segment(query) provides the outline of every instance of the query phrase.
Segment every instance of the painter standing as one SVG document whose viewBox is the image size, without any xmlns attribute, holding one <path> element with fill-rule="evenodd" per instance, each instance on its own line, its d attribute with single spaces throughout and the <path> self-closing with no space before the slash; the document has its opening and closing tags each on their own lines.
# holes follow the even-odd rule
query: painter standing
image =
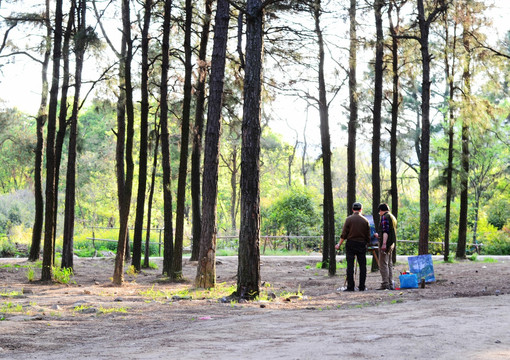
<svg viewBox="0 0 510 360">
<path fill-rule="evenodd" d="M 394 251 L 396 239 L 396 229 L 397 221 L 395 217 L 390 213 L 388 205 L 385 203 L 381 203 L 378 207 L 380 218 L 379 231 L 375 235 L 379 240 L 379 264 L 382 281 L 381 286 L 376 290 L 393 290 L 393 269 L 392 252 Z"/>
</svg>

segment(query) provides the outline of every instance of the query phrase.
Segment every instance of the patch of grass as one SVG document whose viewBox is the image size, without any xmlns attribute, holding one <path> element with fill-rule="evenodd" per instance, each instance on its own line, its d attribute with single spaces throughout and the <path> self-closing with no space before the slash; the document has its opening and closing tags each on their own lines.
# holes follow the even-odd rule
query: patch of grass
<svg viewBox="0 0 510 360">
<path fill-rule="evenodd" d="M 90 308 L 91 308 L 91 306 L 85 305 L 79 305 L 74 307 L 73 311 L 77 312 L 81 312 Z"/>
<path fill-rule="evenodd" d="M 27 270 L 26 274 L 27 278 L 28 281 L 31 282 L 34 280 L 35 276 L 35 272 L 33 268 L 31 267 L 30 266 Z"/>
<path fill-rule="evenodd" d="M 3 302 L 0 306 L 0 313 L 6 314 L 7 313 L 24 313 L 23 308 L 21 304 L 18 304 L 10 302 Z"/>
<path fill-rule="evenodd" d="M 24 293 L 21 291 L 0 291 L 0 296 L 3 297 L 13 297 L 22 295 Z"/>
<path fill-rule="evenodd" d="M 76 284 L 76 283 L 72 278 L 74 275 L 73 270 L 70 268 L 61 268 L 57 266 L 53 267 L 53 272 L 54 280 L 59 283 L 64 284 L 68 284 L 73 283 L 71 284 Z"/>
<path fill-rule="evenodd" d="M 128 266 L 130 267 L 126 269 L 126 274 L 130 276 L 133 276 L 136 280 L 136 277 L 138 273 L 134 265 L 130 265 L 132 266 Z"/>
<path fill-rule="evenodd" d="M 477 253 L 473 253 L 468 259 L 472 261 L 477 261 L 478 255 Z"/>
<path fill-rule="evenodd" d="M 178 290 L 170 291 L 154 290 L 154 286 L 144 291 L 140 291 L 139 294 L 143 297 L 156 301 L 162 301 L 170 299 L 175 296 L 183 298 L 206 299 L 216 299 L 231 295 L 235 291 L 237 286 L 237 284 L 229 285 L 226 282 L 222 283 L 218 283 L 214 288 L 206 289 L 202 289 L 187 287 Z"/>
<path fill-rule="evenodd" d="M 498 260 L 493 258 L 487 257 L 489 258 L 486 258 L 482 261 L 485 263 L 497 263 L 498 261 Z"/>
<path fill-rule="evenodd" d="M 127 313 L 127 308 L 123 307 L 118 308 L 114 307 L 110 308 L 105 308 L 101 306 L 100 305 L 98 312 L 98 314 L 102 314 L 119 313 Z"/>
<path fill-rule="evenodd" d="M 42 268 L 42 261 L 39 260 L 32 264 L 4 264 L 0 265 L 0 268 L 14 269 L 27 268 L 33 268 L 31 267 L 38 268 Z"/>
<path fill-rule="evenodd" d="M 216 252 L 216 256 L 234 256 L 238 255 L 238 254 L 237 250 L 233 249 L 217 249 Z"/>
</svg>

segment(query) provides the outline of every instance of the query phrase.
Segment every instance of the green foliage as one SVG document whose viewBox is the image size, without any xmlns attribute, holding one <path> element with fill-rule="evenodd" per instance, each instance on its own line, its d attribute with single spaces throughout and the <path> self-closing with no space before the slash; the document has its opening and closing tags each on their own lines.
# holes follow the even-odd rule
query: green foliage
<svg viewBox="0 0 510 360">
<path fill-rule="evenodd" d="M 76 283 L 72 278 L 74 275 L 73 271 L 71 268 L 67 268 L 53 267 L 53 276 L 55 281 L 62 284 L 68 284 L 73 283 L 71 284 L 76 284 Z"/>
<path fill-rule="evenodd" d="M 318 195 L 307 188 L 296 186 L 282 193 L 264 213 L 268 219 L 263 223 L 262 227 L 266 233 L 278 235 L 282 234 L 305 235 L 316 233 L 321 221 L 316 200 Z"/>
<path fill-rule="evenodd" d="M 9 301 L 10 302 L 2 302 L 0 305 L 0 313 L 6 314 L 7 313 L 22 313 L 24 312 L 23 307 L 21 304 L 14 303 Z"/>
<path fill-rule="evenodd" d="M 27 270 L 26 274 L 27 278 L 28 281 L 31 282 L 34 280 L 35 276 L 35 272 L 33 268 L 31 267 L 30 266 Z"/>
<path fill-rule="evenodd" d="M 508 229 L 504 228 L 502 230 L 498 231 L 496 227 L 488 223 L 487 218 L 481 218 L 478 223 L 478 241 L 484 245 L 481 248 L 483 254 L 500 255 L 510 255 L 510 231 L 504 231 Z"/>
<path fill-rule="evenodd" d="M 506 197 L 496 198 L 490 201 L 489 205 L 488 218 L 487 217 L 488 223 L 500 230 L 506 225 L 504 224 L 510 224 L 509 220 L 510 208 L 510 197 Z"/>
<path fill-rule="evenodd" d="M 16 255 L 16 248 L 14 244 L 6 237 L 2 237 L 4 238 L 0 238 L 0 257 L 12 257 Z"/>
</svg>

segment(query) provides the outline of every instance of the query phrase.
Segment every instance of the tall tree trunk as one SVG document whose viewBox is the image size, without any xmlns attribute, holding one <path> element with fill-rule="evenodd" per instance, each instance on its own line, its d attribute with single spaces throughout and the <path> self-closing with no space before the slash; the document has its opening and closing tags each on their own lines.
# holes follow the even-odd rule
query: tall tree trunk
<svg viewBox="0 0 510 360">
<path fill-rule="evenodd" d="M 34 182 L 35 214 L 29 258 L 30 261 L 38 261 L 40 254 L 41 243 L 44 218 L 44 201 L 42 191 L 42 175 L 43 157 L 44 135 L 44 128 L 47 118 L 47 114 L 46 110 L 48 99 L 48 82 L 47 75 L 51 52 L 51 35 L 52 31 L 49 17 L 50 15 L 50 9 L 49 0 L 45 0 L 45 7 L 44 20 L 47 33 L 43 43 L 45 49 L 42 63 L 41 72 L 42 87 L 41 92 L 41 100 L 36 120 L 37 128 L 36 126 L 37 141 L 35 151 Z"/>
<path fill-rule="evenodd" d="M 349 62 L 349 113 L 348 134 L 347 157 L 347 215 L 352 214 L 352 205 L 356 200 L 356 141 L 358 121 L 358 105 L 357 82 L 356 71 L 357 63 L 357 43 L 356 0 L 350 0 L 349 16 L 350 22 L 350 33 Z"/>
<path fill-rule="evenodd" d="M 453 188 L 452 184 L 453 172 L 454 132 L 455 114 L 455 110 L 453 105 L 455 88 L 454 80 L 455 70 L 455 61 L 456 41 L 457 37 L 456 32 L 456 25 L 454 25 L 453 43 L 449 44 L 449 34 L 447 17 L 445 17 L 445 39 L 446 39 L 444 52 L 445 60 L 445 76 L 447 80 L 449 102 L 448 107 L 449 110 L 446 116 L 449 118 L 448 123 L 448 158 L 447 162 L 446 197 L 445 225 L 444 234 L 444 261 L 448 261 L 450 253 L 450 233 L 451 207 Z M 448 54 L 453 53 L 451 66 L 450 64 Z"/>
<path fill-rule="evenodd" d="M 191 60 L 192 56 L 191 39 L 193 9 L 191 0 L 186 0 L 185 5 L 186 18 L 185 21 L 185 38 L 184 42 L 185 64 L 184 94 L 183 105 L 183 110 L 181 128 L 181 135 L 180 158 L 177 194 L 176 223 L 174 253 L 172 271 L 172 279 L 178 280 L 182 278 L 182 256 L 184 232 L 184 224 L 187 170 L 189 148 L 190 117 L 190 113 L 192 93 L 192 65 Z"/>
<path fill-rule="evenodd" d="M 205 97 L 205 91 L 207 76 L 207 63 L 206 59 L 208 42 L 209 39 L 213 0 L 205 0 L 205 13 L 202 28 L 199 52 L 198 57 L 198 76 L 195 88 L 196 103 L 195 118 L 195 122 L 193 130 L 193 138 L 191 162 L 191 187 L 192 209 L 192 251 L 190 260 L 194 261 L 199 259 L 201 231 L 201 204 L 200 199 L 201 193 L 200 189 L 201 179 L 201 166 L 202 142 L 204 119 Z"/>
<path fill-rule="evenodd" d="M 157 170 L 158 158 L 159 147 L 160 131 L 158 126 L 155 126 L 154 134 L 155 138 L 154 150 L 152 171 L 150 189 L 148 201 L 147 226 L 146 234 L 145 251 L 144 261 L 143 268 L 149 268 L 150 246 L 151 223 L 152 217 L 152 206 L 154 194 L 156 174 Z"/>
<path fill-rule="evenodd" d="M 168 79 L 169 57 L 169 41 L 171 22 L 171 16 L 172 0 L 165 0 L 164 7 L 163 33 L 162 44 L 161 82 L 160 87 L 161 98 L 160 102 L 161 120 L 160 118 L 161 134 L 162 160 L 163 176 L 164 223 L 164 245 L 163 268 L 163 275 L 171 276 L 171 268 L 173 260 L 173 248 L 172 207 L 171 180 L 171 170 L 170 147 L 168 128 Z"/>
<path fill-rule="evenodd" d="M 121 53 L 125 54 L 123 64 L 124 73 L 120 77 L 119 82 L 121 94 L 124 90 L 125 102 L 125 113 L 127 120 L 125 138 L 125 175 L 122 187 L 122 194 L 119 201 L 119 213 L 120 223 L 119 234 L 113 279 L 113 283 L 117 285 L 121 285 L 123 281 L 123 274 L 124 260 L 129 229 L 128 226 L 134 172 L 133 149 L 134 125 L 133 90 L 131 78 L 131 67 L 133 50 L 132 47 L 131 32 L 130 11 L 129 0 L 122 0 L 122 7 L 123 32 L 122 41 L 122 48 Z M 124 161 L 120 156 L 120 146 L 117 146 L 117 172 L 119 177 L 119 172 L 123 166 L 118 163 Z M 121 140 L 120 132 L 124 131 L 123 116 L 118 113 L 118 121 L 122 128 L 119 125 L 119 135 L 117 141 Z M 118 112 L 122 104 L 122 95 L 120 95 L 118 105 Z M 121 179 L 118 177 L 118 187 L 121 186 Z"/>
<path fill-rule="evenodd" d="M 230 177 L 231 199 L 230 213 L 231 223 L 233 233 L 235 233 L 237 228 L 236 220 L 238 200 L 237 186 L 238 172 L 239 168 L 238 163 L 238 146 L 237 144 L 233 146 L 231 157 L 232 163 L 227 166 L 231 169 Z"/>
<path fill-rule="evenodd" d="M 241 173 L 241 219 L 239 241 L 239 256 L 237 278 L 237 289 L 235 293 L 239 298 L 253 298 L 259 295 L 260 288 L 260 178 L 261 94 L 261 83 L 263 40 L 263 9 L 261 0 L 246 0 L 246 58 L 244 84 L 244 98 L 242 132 Z"/>
<path fill-rule="evenodd" d="M 391 50 L 392 52 L 392 71 L 393 83 L 391 109 L 390 151 L 391 186 L 391 196 L 392 202 L 391 207 L 392 213 L 398 220 L 398 206 L 399 202 L 398 193 L 398 182 L 397 177 L 398 173 L 397 162 L 397 154 L 398 134 L 397 130 L 398 126 L 398 118 L 400 102 L 399 69 L 399 56 L 398 52 L 399 46 L 399 41 L 397 37 L 397 29 L 400 25 L 400 8 L 396 6 L 397 20 L 396 28 L 393 22 L 392 12 L 395 0 L 389 1 L 388 15 L 392 40 Z M 395 248 L 392 254 L 393 263 L 396 263 L 397 257 L 397 243 L 395 243 Z"/>
<path fill-rule="evenodd" d="M 462 130 L 461 141 L 462 145 L 461 162 L 460 189 L 461 187 L 460 200 L 459 220 L 458 239 L 456 253 L 456 258 L 462 259 L 466 258 L 467 230 L 468 200 L 468 185 L 469 163 L 470 150 L 469 149 L 469 127 L 466 120 L 464 118 L 462 125 Z"/>
<path fill-rule="evenodd" d="M 59 84 L 62 37 L 62 21 L 63 17 L 62 8 L 62 0 L 56 0 L 55 7 L 54 43 L 53 56 L 52 84 L 50 91 L 50 96 L 48 116 L 48 122 L 46 152 L 46 187 L 45 232 L 44 240 L 43 259 L 41 275 L 41 280 L 48 281 L 52 279 L 54 245 L 53 241 L 56 230 L 56 226 L 54 214 L 55 210 L 55 140 Z"/>
<path fill-rule="evenodd" d="M 62 50 L 63 69 L 60 103 L 60 108 L 58 121 L 59 125 L 55 143 L 55 188 L 54 211 L 54 221 L 57 225 L 58 200 L 59 196 L 60 172 L 62 156 L 68 125 L 68 95 L 70 84 L 70 46 L 71 38 L 75 25 L 75 21 L 76 1 L 72 0 L 66 30 L 64 34 Z M 53 243 L 55 246 L 56 237 L 56 233 L 54 233 Z"/>
<path fill-rule="evenodd" d="M 217 229 L 217 195 L 221 125 L 221 114 L 225 71 L 226 49 L 228 38 L 229 10 L 229 0 L 218 0 L 215 21 L 214 43 L 212 56 L 209 101 L 204 157 L 204 173 L 208 174 L 203 179 L 203 187 L 202 202 L 203 206 L 199 261 L 194 286 L 206 288 L 214 287 L 216 282 L 216 262 L 215 258 Z"/>
<path fill-rule="evenodd" d="M 145 196 L 147 184 L 148 132 L 149 100 L 148 77 L 149 79 L 149 61 L 148 57 L 149 47 L 149 31 L 152 7 L 152 0 L 146 0 L 144 6 L 144 17 L 141 42 L 142 52 L 141 77 L 141 93 L 140 136 L 139 159 L 139 166 L 138 187 L 136 209 L 135 224 L 133 240 L 133 254 L 131 263 L 138 272 L 141 268 L 141 256 L 142 238 L 145 203 Z"/>
<path fill-rule="evenodd" d="M 75 89 L 71 119 L 71 124 L 69 138 L 68 163 L 67 169 L 66 182 L 65 212 L 63 242 L 62 262 L 61 268 L 73 268 L 73 243 L 74 233 L 75 211 L 76 197 L 75 199 L 76 175 L 77 141 L 78 131 L 78 118 L 82 73 L 84 60 L 84 56 L 87 43 L 86 10 L 86 5 L 85 0 L 79 0 L 78 6 L 72 6 L 72 8 L 76 8 L 78 28 L 75 38 L 75 52 L 76 56 L 75 73 Z"/>
<path fill-rule="evenodd" d="M 389 2 L 388 16 L 390 24 L 390 30 L 392 37 L 392 44 L 391 48 L 392 54 L 392 71 L 393 83 L 391 109 L 390 151 L 391 184 L 391 193 L 392 203 L 391 207 L 392 213 L 398 219 L 398 207 L 399 203 L 398 192 L 398 182 L 397 178 L 398 172 L 397 163 L 398 125 L 398 117 L 400 104 L 399 67 L 399 57 L 398 53 L 399 47 L 399 41 L 397 37 L 397 29 L 399 28 L 400 10 L 399 6 L 396 8 L 397 18 L 397 22 L 396 27 L 393 22 L 392 11 L 394 6 L 395 0 Z M 396 250 L 392 253 L 396 255 Z"/>
<path fill-rule="evenodd" d="M 429 50 L 429 32 L 431 24 L 439 14 L 447 9 L 447 5 L 444 0 L 439 0 L 426 18 L 425 14 L 424 1 L 418 0 L 418 23 L 420 31 L 419 41 L 421 50 L 422 62 L 422 98 L 421 109 L 422 113 L 420 150 L 419 154 L 420 170 L 419 178 L 420 190 L 420 219 L 419 242 L 419 255 L 428 254 L 428 243 L 430 219 L 429 208 L 429 165 L 430 143 L 430 70 L 431 56 Z"/>
<path fill-rule="evenodd" d="M 376 29 L 376 43 L 375 66 L 374 102 L 373 115 L 372 163 L 372 208 L 374 224 L 379 224 L 379 219 L 378 206 L 381 200 L 380 169 L 380 155 L 381 133 L 381 119 L 383 88 L 383 58 L 384 42 L 382 24 L 382 8 L 384 5 L 384 0 L 375 0 L 374 6 Z"/>
<path fill-rule="evenodd" d="M 469 114 L 464 114 L 462 122 L 462 131 L 461 140 L 462 142 L 460 188 L 461 186 L 458 241 L 456 253 L 456 257 L 462 259 L 466 258 L 467 230 L 468 202 L 470 155 L 469 143 L 470 139 L 470 135 L 469 122 L 468 118 Z M 467 33 L 469 29 L 464 29 L 462 39 L 465 52 L 465 62 L 463 66 L 463 72 L 462 76 L 464 84 L 463 94 L 465 98 L 465 101 L 470 102 L 471 92 L 471 50 L 470 38 Z"/>
<path fill-rule="evenodd" d="M 332 187 L 331 162 L 331 148 L 330 141 L 328 103 L 327 103 L 325 79 L 324 72 L 324 43 L 320 20 L 322 9 L 320 0 L 314 0 L 313 16 L 315 23 L 315 31 L 317 38 L 317 43 L 319 50 L 318 79 L 319 89 L 319 105 L 321 141 L 323 168 L 323 186 L 324 190 L 323 211 L 323 242 L 323 267 L 328 264 L 328 272 L 331 277 L 336 273 L 335 231 L 334 210 Z"/>
</svg>

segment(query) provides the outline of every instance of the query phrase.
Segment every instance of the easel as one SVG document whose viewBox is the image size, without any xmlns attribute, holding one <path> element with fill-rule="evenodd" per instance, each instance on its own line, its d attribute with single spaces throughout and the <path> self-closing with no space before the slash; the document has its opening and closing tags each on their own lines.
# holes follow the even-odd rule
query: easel
<svg viewBox="0 0 510 360">
<path fill-rule="evenodd" d="M 372 262 L 371 272 L 373 272 L 378 271 L 380 266 L 378 256 L 377 254 L 378 250 L 378 246 L 376 245 L 372 245 L 374 246 L 369 246 L 367 247 L 367 251 L 372 253 L 374 259 L 376 260 L 377 268 L 375 266 L 374 262 Z"/>
</svg>

